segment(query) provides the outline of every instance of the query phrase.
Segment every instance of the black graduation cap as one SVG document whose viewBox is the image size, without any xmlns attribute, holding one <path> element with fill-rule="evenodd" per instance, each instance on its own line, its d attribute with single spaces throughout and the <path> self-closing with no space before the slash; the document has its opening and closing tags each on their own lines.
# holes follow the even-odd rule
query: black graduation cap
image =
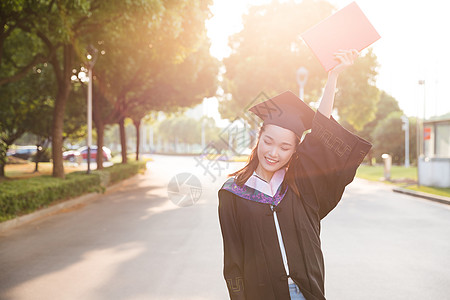
<svg viewBox="0 0 450 300">
<path fill-rule="evenodd" d="M 255 114 L 263 120 L 265 124 L 271 124 L 279 126 L 292 131 L 300 138 L 301 138 L 304 132 L 312 127 L 312 123 L 315 113 L 311 108 L 293 93 L 290 91 L 286 91 L 272 98 L 253 106 L 248 110 Z"/>
</svg>

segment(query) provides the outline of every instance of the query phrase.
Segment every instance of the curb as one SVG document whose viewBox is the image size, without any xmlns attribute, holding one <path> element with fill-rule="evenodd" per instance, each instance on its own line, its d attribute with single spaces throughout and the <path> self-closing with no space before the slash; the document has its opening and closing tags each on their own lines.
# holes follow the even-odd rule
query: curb
<svg viewBox="0 0 450 300">
<path fill-rule="evenodd" d="M 92 201 L 103 195 L 116 189 L 127 183 L 129 181 L 139 176 L 137 173 L 136 175 L 121 181 L 108 187 L 106 187 L 104 193 L 89 193 L 72 199 L 66 200 L 60 203 L 52 205 L 49 207 L 38 210 L 31 213 L 6 221 L 0 223 L 0 233 L 2 233 L 20 226 L 37 220 L 41 218 L 46 217 L 81 204 Z"/>
<path fill-rule="evenodd" d="M 397 187 L 392 189 L 394 190 L 392 191 L 399 193 L 406 194 L 412 196 L 426 199 L 444 204 L 450 205 L 450 197 L 441 196 L 437 195 L 430 194 L 422 192 L 415 191 Z"/>
</svg>

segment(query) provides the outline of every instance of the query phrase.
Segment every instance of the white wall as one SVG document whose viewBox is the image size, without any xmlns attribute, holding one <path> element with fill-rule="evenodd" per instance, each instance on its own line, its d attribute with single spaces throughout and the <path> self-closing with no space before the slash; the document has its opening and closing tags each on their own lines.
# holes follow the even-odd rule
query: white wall
<svg viewBox="0 0 450 300">
<path fill-rule="evenodd" d="M 431 186 L 438 187 L 446 188 L 450 188 L 450 158 L 423 158 L 423 157 L 419 159 L 419 180 L 421 185 Z"/>
</svg>

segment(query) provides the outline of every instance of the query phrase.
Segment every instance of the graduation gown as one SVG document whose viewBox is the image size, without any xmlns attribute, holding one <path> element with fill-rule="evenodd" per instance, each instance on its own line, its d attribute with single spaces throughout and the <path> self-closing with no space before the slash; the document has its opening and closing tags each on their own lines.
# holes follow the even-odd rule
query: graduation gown
<svg viewBox="0 0 450 300">
<path fill-rule="evenodd" d="M 320 222 L 340 201 L 346 185 L 353 180 L 356 170 L 371 147 L 371 144 L 345 129 L 332 118 L 328 119 L 317 111 L 314 117 L 311 131 L 299 145 L 297 149 L 298 157 L 294 157 L 289 168 L 295 168 L 295 182 L 300 193 L 300 198 L 290 189 L 281 192 L 281 184 L 275 196 L 271 197 L 245 185 L 241 187 L 236 185 L 233 178 L 229 178 L 218 192 L 219 202 L 218 210 L 224 249 L 224 262 L 223 273 L 231 299 L 275 299 L 279 300 L 290 299 L 288 284 L 288 276 L 295 282 L 307 300 L 316 300 L 325 299 L 324 290 L 324 262 L 321 249 L 320 232 Z M 290 275 L 286 273 L 279 244 L 271 205 L 274 205 L 282 236 L 287 257 Z"/>
</svg>

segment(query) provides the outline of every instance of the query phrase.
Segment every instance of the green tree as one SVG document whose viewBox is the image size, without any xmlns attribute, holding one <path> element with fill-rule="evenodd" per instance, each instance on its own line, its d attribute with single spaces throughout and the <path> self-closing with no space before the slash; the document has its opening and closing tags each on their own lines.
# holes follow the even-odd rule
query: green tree
<svg viewBox="0 0 450 300">
<path fill-rule="evenodd" d="M 93 121 L 95 125 L 97 136 L 97 149 L 102 149 L 104 145 L 104 140 L 105 128 L 110 124 L 115 123 L 113 122 L 117 117 L 113 115 L 114 108 L 112 107 L 112 103 L 105 98 L 104 94 L 100 92 L 98 88 L 95 88 L 93 92 Z M 96 158 L 97 169 L 103 169 L 103 155 L 97 155 Z"/>
<path fill-rule="evenodd" d="M 149 11 L 160 2 L 156 0 L 140 1 L 122 1 L 118 0 L 104 1 L 82 0 L 78 1 L 62 0 L 40 0 L 22 8 L 19 13 L 20 17 L 16 27 L 27 34 L 37 37 L 47 50 L 49 59 L 54 71 L 57 89 L 56 93 L 53 113 L 52 138 L 53 176 L 64 178 L 64 171 L 62 157 L 62 148 L 65 110 L 72 88 L 71 73 L 84 59 L 86 45 L 90 43 L 93 36 L 109 23 L 113 23 L 118 27 L 124 26 L 133 19 L 134 14 L 144 11 Z"/>
<path fill-rule="evenodd" d="M 176 3 L 166 2 L 164 13 L 159 14 L 153 25 L 148 27 L 148 16 L 135 24 L 136 28 L 126 35 L 119 35 L 110 41 L 105 43 L 106 54 L 96 72 L 98 89 L 104 99 L 110 102 L 111 112 L 102 120 L 104 124 L 116 122 L 119 124 L 122 149 L 122 163 L 127 162 L 124 120 L 128 117 L 132 119 L 137 131 L 138 138 L 140 121 L 148 112 L 158 110 L 171 111 L 178 107 L 191 106 L 201 101 L 204 96 L 209 96 L 217 90 L 216 78 L 218 71 L 218 62 L 209 55 L 209 43 L 207 42 L 204 22 L 209 13 L 207 5 L 208 1 L 181 1 Z"/>
<path fill-rule="evenodd" d="M 42 65 L 20 80 L 10 82 L 0 86 L 0 138 L 3 146 L 0 152 L 0 177 L 5 177 L 4 168 L 6 161 L 6 153 L 10 145 L 11 145 L 26 132 L 31 132 L 42 124 L 46 122 L 47 118 L 35 118 L 36 114 L 45 109 L 47 99 L 52 95 L 52 83 L 49 79 L 51 72 L 48 67 Z"/>
<path fill-rule="evenodd" d="M 35 136 L 34 140 L 41 150 L 37 154 L 35 158 L 37 171 L 41 155 L 46 151 L 52 136 L 52 115 L 54 108 L 57 87 L 54 78 L 54 74 L 51 68 L 48 64 L 44 63 L 35 67 L 27 76 L 17 81 L 13 81 L 3 85 L 0 88 L 0 104 L 2 108 L 0 111 L 0 123 L 1 133 L 3 142 L 6 147 L 5 154 L 8 147 L 24 133 L 29 133 Z M 85 115 L 85 91 L 80 84 L 75 84 L 74 91 L 70 96 L 68 105 L 68 109 L 64 117 L 64 139 L 69 137 L 74 138 L 82 136 L 86 133 L 80 129 L 86 124 Z"/>
<path fill-rule="evenodd" d="M 124 1 L 117 0 L 107 1 L 82 0 L 78 1 L 62 0 L 42 0 L 33 2 L 17 0 L 2 3 L 0 12 L 2 28 L 0 35 L 0 82 L 11 83 L 20 79 L 39 62 L 48 61 L 53 68 L 56 87 L 52 118 L 52 141 L 53 177 L 65 177 L 62 158 L 62 144 L 64 137 L 64 123 L 67 104 L 73 90 L 72 71 L 86 63 L 86 46 L 90 44 L 101 45 L 106 51 L 108 59 L 103 69 L 100 59 L 97 67 L 97 86 L 100 91 L 105 91 L 102 99 L 110 101 L 111 117 L 108 121 L 123 124 L 125 119 L 134 106 L 131 100 L 141 98 L 153 83 L 165 66 L 180 64 L 193 52 L 200 48 L 205 36 L 204 22 L 209 13 L 208 5 L 211 1 L 164 1 L 158 0 Z"/>
<path fill-rule="evenodd" d="M 362 130 L 366 124 L 376 119 L 378 104 L 380 95 L 375 80 L 377 73 L 375 69 L 378 65 L 376 59 L 376 57 L 370 48 L 367 53 L 356 61 L 355 64 L 340 75 L 337 87 L 335 106 L 338 112 L 340 120 L 344 121 L 358 131 Z"/>
<path fill-rule="evenodd" d="M 205 139 L 206 143 L 213 142 L 218 145 L 219 135 L 221 129 L 217 127 L 213 118 L 207 117 L 203 117 L 197 120 L 195 119 L 183 116 L 178 116 L 175 114 L 160 122 L 157 127 L 157 135 L 167 142 L 175 144 L 178 141 L 187 144 L 201 144 L 202 125 L 204 128 Z"/>
<path fill-rule="evenodd" d="M 269 97 L 288 89 L 295 92 L 299 89 L 296 79 L 296 70 L 303 65 L 310 73 L 305 87 L 305 97 L 304 101 L 308 103 L 317 101 L 321 95 L 327 75 L 308 47 L 302 42 L 300 35 L 310 27 L 332 14 L 334 9 L 331 4 L 325 1 L 318 1 L 306 0 L 298 4 L 292 1 L 281 3 L 275 2 L 265 5 L 250 8 L 248 14 L 243 17 L 243 30 L 230 38 L 231 56 L 223 60 L 227 71 L 224 75 L 224 90 L 226 94 L 220 107 L 220 111 L 223 118 L 233 119 L 237 116 L 243 117 L 246 108 L 262 91 Z M 376 59 L 372 52 L 368 51 L 352 69 L 346 75 L 339 79 L 338 85 L 339 91 L 336 97 L 336 106 L 341 119 L 356 127 L 361 128 L 374 117 L 375 104 L 378 99 L 374 83 Z"/>
<path fill-rule="evenodd" d="M 374 155 L 380 160 L 382 153 L 391 154 L 393 163 L 400 164 L 404 163 L 405 153 L 405 148 L 404 139 L 405 133 L 402 129 L 402 123 L 401 116 L 404 114 L 400 111 L 394 111 L 378 123 L 372 134 L 373 145 L 374 151 Z M 409 118 L 409 122 L 410 137 L 409 141 L 410 155 L 410 160 L 414 161 L 416 154 L 416 141 L 415 118 Z"/>
<path fill-rule="evenodd" d="M 51 89 L 47 89 L 48 94 L 53 91 L 53 93 L 40 101 L 37 108 L 33 110 L 30 123 L 31 127 L 27 129 L 27 132 L 34 134 L 36 138 L 36 145 L 38 146 L 38 150 L 33 160 L 35 161 L 35 172 L 38 172 L 38 165 L 41 160 L 42 155 L 47 151 L 52 139 L 52 125 L 53 123 L 52 114 L 54 110 L 55 96 L 55 86 Z M 86 90 L 80 82 L 73 84 L 73 88 L 68 100 L 67 107 L 64 117 L 63 132 L 63 140 L 69 139 L 78 139 L 86 135 L 86 111 L 85 100 Z M 47 79 L 47 84 L 55 84 L 54 80 Z"/>
<path fill-rule="evenodd" d="M 390 114 L 394 112 L 398 112 L 402 114 L 404 113 L 400 108 L 396 99 L 384 91 L 379 91 L 379 100 L 377 104 L 376 109 L 375 118 L 364 126 L 361 130 L 357 130 L 350 124 L 346 122 L 348 120 L 342 120 L 341 123 L 342 125 L 363 138 L 371 142 L 373 133 L 377 125 L 382 121 Z M 368 152 L 367 159 L 370 165 L 372 163 L 372 158 L 377 146 L 375 146 Z"/>
<path fill-rule="evenodd" d="M 309 70 L 309 78 L 305 88 L 307 92 L 304 101 L 309 102 L 314 101 L 319 97 L 320 85 L 326 76 L 320 65 L 298 36 L 311 26 L 331 14 L 333 7 L 326 1 L 304 1 L 300 3 L 288 2 L 282 3 L 272 2 L 271 4 L 251 7 L 248 14 L 243 17 L 243 30 L 231 37 L 229 44 L 232 50 L 231 55 L 223 61 L 227 71 L 224 75 L 224 91 L 233 96 L 220 107 L 222 117 L 232 119 L 244 112 L 245 108 L 261 91 L 270 96 L 286 89 L 297 91 L 298 87 L 296 80 L 296 71 L 301 65 Z"/>
<path fill-rule="evenodd" d="M 30 122 L 31 128 L 28 128 L 27 132 L 34 134 L 36 138 L 35 143 L 37 147 L 37 151 L 32 160 L 35 162 L 35 168 L 34 172 L 39 172 L 39 164 L 51 141 L 51 131 L 52 119 L 48 117 L 52 115 L 53 108 L 52 106 L 53 102 L 51 98 L 47 98 L 47 99 L 38 103 L 38 109 L 34 109 L 30 116 Z"/>
<path fill-rule="evenodd" d="M 135 125 L 137 135 L 139 138 L 139 128 L 140 120 L 151 111 L 160 111 L 171 112 L 193 106 L 199 103 L 206 97 L 214 96 L 218 86 L 217 73 L 218 75 L 218 61 L 209 54 L 209 44 L 203 36 L 204 40 L 200 48 L 188 56 L 182 63 L 178 64 L 167 65 L 158 75 L 154 77 L 153 84 L 149 86 L 147 90 L 142 93 L 135 98 L 131 98 L 131 103 L 133 103 L 133 108 L 129 111 L 129 115 Z M 139 139 L 136 146 L 136 159 L 138 159 L 138 151 Z M 190 128 L 187 124 L 182 130 Z M 191 133 L 187 133 L 184 137 L 190 136 Z"/>
<path fill-rule="evenodd" d="M 124 125 L 129 107 L 128 100 L 129 95 L 137 92 L 145 86 L 151 79 L 146 75 L 150 72 L 157 72 L 154 61 L 156 56 L 163 53 L 162 49 L 158 49 L 161 53 L 155 51 L 156 46 L 163 45 L 163 33 L 167 33 L 173 26 L 162 27 L 162 20 L 166 14 L 173 14 L 167 5 L 168 1 L 153 1 L 153 9 L 136 11 L 133 18 L 129 18 L 127 26 L 118 26 L 114 22 L 102 27 L 102 31 L 97 32 L 94 38 L 96 46 L 101 48 L 105 55 L 99 58 L 94 70 L 94 84 L 93 115 L 97 133 L 97 145 L 100 149 L 103 145 L 104 128 L 107 124 L 119 123 L 122 148 L 122 162 L 127 163 L 125 131 Z M 97 156 L 97 167 L 102 169 L 102 156 Z M 164 48 L 168 53 L 170 49 Z"/>
<path fill-rule="evenodd" d="M 53 49 L 46 48 L 39 35 L 40 33 L 24 31 L 23 27 L 30 27 L 33 22 L 40 17 L 35 12 L 46 8 L 48 4 L 43 1 L 9 0 L 0 2 L 0 86 L 17 81 L 27 76 L 32 69 L 39 65 L 49 61 L 54 54 Z"/>
</svg>

